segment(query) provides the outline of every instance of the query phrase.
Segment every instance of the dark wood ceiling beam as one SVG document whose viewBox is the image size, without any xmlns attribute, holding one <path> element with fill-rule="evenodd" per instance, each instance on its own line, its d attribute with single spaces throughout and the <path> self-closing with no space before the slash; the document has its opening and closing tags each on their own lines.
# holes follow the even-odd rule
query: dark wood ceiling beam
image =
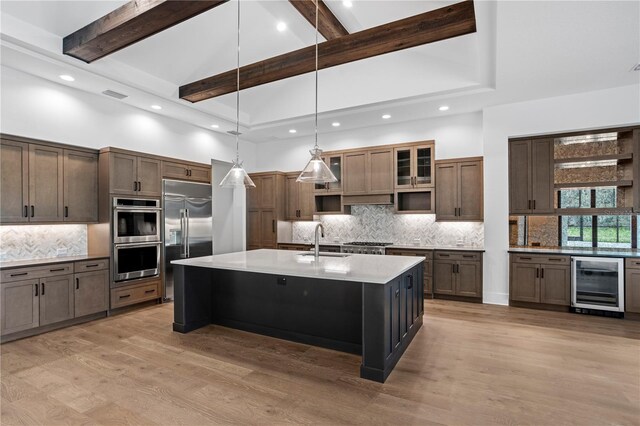
<svg viewBox="0 0 640 426">
<path fill-rule="evenodd" d="M 318 69 L 323 69 L 375 56 L 463 35 L 476 32 L 476 24 L 473 0 L 459 3 L 327 41 L 318 45 Z M 240 89 L 245 89 L 307 73 L 315 70 L 315 45 L 304 48 L 255 63 L 240 68 Z M 179 92 L 180 98 L 193 102 L 197 102 L 236 91 L 236 69 L 181 86 Z"/>
<path fill-rule="evenodd" d="M 327 40 L 331 40 L 343 36 L 350 34 L 344 27 L 338 19 L 331 11 L 328 7 L 322 0 L 318 0 L 318 32 Z M 295 9 L 315 28 L 316 23 L 315 19 L 316 7 L 316 0 L 289 0 Z"/>
<path fill-rule="evenodd" d="M 69 35 L 63 38 L 63 53 L 89 63 L 101 58 L 184 21 L 224 3 L 229 0 L 199 0 L 195 1 L 177 0 L 138 0 L 128 2 L 115 10 Z"/>
</svg>

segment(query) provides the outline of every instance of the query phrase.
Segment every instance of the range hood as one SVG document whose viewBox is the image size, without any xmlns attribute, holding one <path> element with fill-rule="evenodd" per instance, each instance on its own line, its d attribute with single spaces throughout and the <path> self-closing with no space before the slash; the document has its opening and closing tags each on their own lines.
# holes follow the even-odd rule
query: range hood
<svg viewBox="0 0 640 426">
<path fill-rule="evenodd" d="M 343 196 L 342 201 L 344 205 L 393 205 L 394 201 L 393 194 L 369 194 L 365 195 L 359 195 Z"/>
</svg>

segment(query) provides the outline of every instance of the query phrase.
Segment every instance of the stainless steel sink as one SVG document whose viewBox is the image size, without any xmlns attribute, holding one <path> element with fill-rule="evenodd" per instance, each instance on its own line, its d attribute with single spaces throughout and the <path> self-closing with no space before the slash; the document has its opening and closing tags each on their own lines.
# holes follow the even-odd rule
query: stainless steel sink
<svg viewBox="0 0 640 426">
<path fill-rule="evenodd" d="M 349 257 L 350 255 L 351 254 L 341 253 L 332 253 L 327 252 L 323 253 L 319 253 L 319 257 L 333 257 L 340 258 Z M 300 256 L 308 257 L 309 256 L 314 256 L 314 255 L 313 251 L 308 253 L 300 254 Z"/>
</svg>

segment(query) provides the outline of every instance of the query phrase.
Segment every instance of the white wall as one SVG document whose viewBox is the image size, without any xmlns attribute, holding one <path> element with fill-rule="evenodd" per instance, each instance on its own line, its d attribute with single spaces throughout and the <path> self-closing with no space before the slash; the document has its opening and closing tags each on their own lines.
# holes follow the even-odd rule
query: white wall
<svg viewBox="0 0 640 426">
<path fill-rule="evenodd" d="M 335 131 L 319 135 L 319 145 L 324 151 L 426 140 L 436 140 L 435 154 L 437 159 L 473 156 L 481 156 L 483 152 L 482 147 L 482 113 L 479 113 L 452 115 L 427 120 L 403 122 L 344 131 Z M 308 152 L 313 146 L 313 136 L 256 144 L 256 152 L 258 160 L 253 171 L 268 171 L 272 170 L 287 171 L 293 171 L 302 169 L 310 157 Z"/>
<path fill-rule="evenodd" d="M 498 106 L 485 109 L 483 117 L 485 208 L 485 241 L 484 302 L 504 304 L 508 303 L 508 158 L 508 141 L 510 137 L 598 128 L 640 123 L 640 86 L 636 85 L 573 95 Z"/>
<path fill-rule="evenodd" d="M 211 131 L 127 105 L 102 95 L 96 95 L 58 84 L 3 66 L 1 82 L 1 94 L 0 131 L 4 133 L 93 148 L 112 146 L 187 160 L 209 163 L 212 158 L 229 162 L 235 158 L 235 140 L 232 136 Z M 253 143 L 241 142 L 241 155 L 247 167 L 253 166 L 255 149 Z"/>
<path fill-rule="evenodd" d="M 246 246 L 246 228 L 245 224 L 246 216 L 246 210 L 245 205 L 246 195 L 245 188 L 221 188 L 219 184 L 231 168 L 231 163 L 212 161 L 213 174 L 212 196 L 213 204 L 212 208 L 213 218 L 213 254 L 220 254 L 240 251 L 244 251 Z"/>
</svg>

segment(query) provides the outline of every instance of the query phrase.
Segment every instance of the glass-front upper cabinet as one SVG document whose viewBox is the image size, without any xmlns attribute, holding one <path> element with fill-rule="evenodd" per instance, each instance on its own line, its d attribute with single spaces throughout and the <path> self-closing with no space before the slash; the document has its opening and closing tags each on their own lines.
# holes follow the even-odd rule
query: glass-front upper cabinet
<svg viewBox="0 0 640 426">
<path fill-rule="evenodd" d="M 338 193 L 342 192 L 342 174 L 343 158 L 342 154 L 336 154 L 332 155 L 322 156 L 322 158 L 325 162 L 331 171 L 338 180 L 334 182 L 322 184 L 315 184 L 315 192 L 328 193 Z"/>
<path fill-rule="evenodd" d="M 434 142 L 404 147 L 394 148 L 395 164 L 395 182 L 394 184 L 396 189 L 407 189 L 425 187 L 434 187 L 433 173 L 434 167 Z"/>
</svg>

